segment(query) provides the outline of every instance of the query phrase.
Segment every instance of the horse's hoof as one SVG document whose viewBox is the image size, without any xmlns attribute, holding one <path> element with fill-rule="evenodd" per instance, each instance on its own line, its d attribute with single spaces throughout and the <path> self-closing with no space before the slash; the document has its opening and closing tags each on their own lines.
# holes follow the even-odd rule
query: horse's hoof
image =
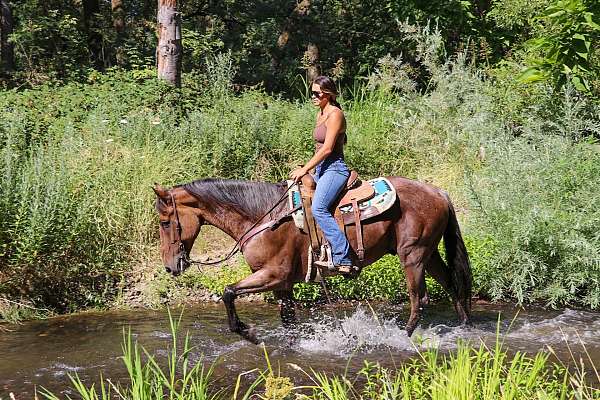
<svg viewBox="0 0 600 400">
<path fill-rule="evenodd" d="M 414 332 L 416 328 L 416 324 L 414 325 L 407 325 L 406 328 L 407 336 L 410 337 L 411 337 Z"/>
<path fill-rule="evenodd" d="M 292 319 L 294 320 L 283 321 L 282 324 L 282 325 L 285 329 L 292 330 L 297 328 L 298 324 L 296 319 Z"/>
<path fill-rule="evenodd" d="M 240 334 L 243 338 L 252 343 L 256 345 L 260 343 L 259 342 L 257 338 L 256 331 L 254 327 L 250 327 L 241 331 Z"/>
</svg>

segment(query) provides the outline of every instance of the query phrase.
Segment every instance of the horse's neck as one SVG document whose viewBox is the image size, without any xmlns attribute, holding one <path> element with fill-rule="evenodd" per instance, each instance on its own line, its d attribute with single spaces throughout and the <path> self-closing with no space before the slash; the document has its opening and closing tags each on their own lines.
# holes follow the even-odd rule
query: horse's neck
<svg viewBox="0 0 600 400">
<path fill-rule="evenodd" d="M 204 208 L 206 210 L 203 214 L 204 219 L 211 225 L 221 230 L 235 240 L 239 240 L 244 233 L 253 225 L 254 221 L 249 220 L 245 217 L 238 213 L 221 207 L 216 207 L 211 210 Z"/>
<path fill-rule="evenodd" d="M 263 203 L 266 203 L 265 210 L 270 203 L 276 201 L 270 199 L 271 195 L 275 198 L 278 193 L 277 187 L 263 184 L 251 184 L 247 182 L 220 182 L 217 186 L 211 181 L 194 183 L 192 188 L 193 192 L 182 189 L 182 195 L 194 203 L 205 221 L 221 230 L 237 241 L 255 224 L 260 217 L 253 214 L 261 214 Z M 240 202 L 229 200 L 230 195 L 241 196 Z M 226 190 L 228 195 L 223 195 Z M 245 202 L 244 199 L 252 199 Z"/>
</svg>

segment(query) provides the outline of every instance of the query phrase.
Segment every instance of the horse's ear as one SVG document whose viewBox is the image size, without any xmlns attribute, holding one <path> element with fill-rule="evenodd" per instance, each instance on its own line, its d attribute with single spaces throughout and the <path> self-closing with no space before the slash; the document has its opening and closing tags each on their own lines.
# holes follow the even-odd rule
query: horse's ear
<svg viewBox="0 0 600 400">
<path fill-rule="evenodd" d="M 157 183 L 155 183 L 153 188 L 152 188 L 158 198 L 165 200 L 169 199 L 169 196 L 168 191 L 163 188 Z"/>
</svg>

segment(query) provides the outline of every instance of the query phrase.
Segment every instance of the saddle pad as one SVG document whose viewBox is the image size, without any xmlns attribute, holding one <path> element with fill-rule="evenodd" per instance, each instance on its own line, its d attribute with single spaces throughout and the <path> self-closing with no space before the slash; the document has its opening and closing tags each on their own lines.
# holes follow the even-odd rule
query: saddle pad
<svg viewBox="0 0 600 400">
<path fill-rule="evenodd" d="M 385 177 L 379 177 L 368 181 L 373 187 L 375 191 L 375 195 L 370 199 L 359 203 L 358 206 L 361 211 L 370 207 L 374 207 L 378 210 L 377 214 L 384 212 L 392 206 L 396 199 L 396 191 L 392 184 Z M 299 189 L 295 185 L 288 193 L 288 206 L 291 211 L 302 204 Z M 296 226 L 300 229 L 304 230 L 304 213 L 302 208 L 292 214 Z M 343 215 L 353 213 L 353 209 L 352 205 L 347 205 L 339 208 Z M 288 187 L 292 185 L 294 181 L 287 180 Z"/>
</svg>

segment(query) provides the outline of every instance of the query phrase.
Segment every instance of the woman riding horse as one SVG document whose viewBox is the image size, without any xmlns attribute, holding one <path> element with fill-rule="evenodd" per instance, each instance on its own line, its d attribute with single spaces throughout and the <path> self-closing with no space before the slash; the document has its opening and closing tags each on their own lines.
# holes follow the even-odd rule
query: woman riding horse
<svg viewBox="0 0 600 400">
<path fill-rule="evenodd" d="M 331 247 L 334 270 L 343 267 L 352 269 L 351 249 L 345 234 L 341 231 L 332 214 L 330 208 L 346 185 L 350 172 L 344 161 L 343 149 L 346 139 L 346 124 L 344 115 L 339 104 L 336 100 L 337 92 L 335 84 L 328 76 L 318 76 L 312 84 L 311 96 L 313 104 L 319 107 L 316 119 L 316 124 L 313 134 L 316 150 L 314 156 L 302 167 L 298 168 L 291 172 L 290 177 L 297 182 L 313 168 L 315 168 L 314 180 L 317 184 L 312 203 L 312 214 Z"/>
</svg>

